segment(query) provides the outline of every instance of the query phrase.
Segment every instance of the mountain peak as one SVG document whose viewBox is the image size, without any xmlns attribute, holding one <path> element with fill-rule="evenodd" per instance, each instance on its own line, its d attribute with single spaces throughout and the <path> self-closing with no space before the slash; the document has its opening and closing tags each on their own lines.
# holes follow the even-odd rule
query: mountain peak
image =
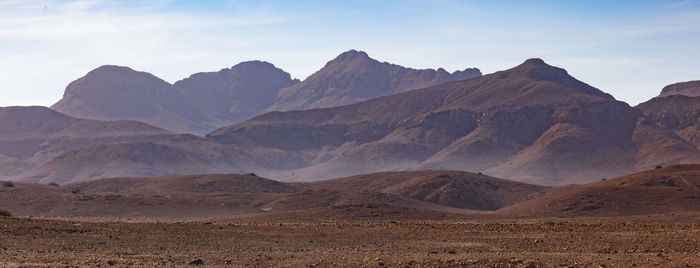
<svg viewBox="0 0 700 268">
<path fill-rule="evenodd" d="M 515 72 L 524 73 L 528 76 L 537 80 L 558 80 L 562 78 L 569 78 L 570 76 L 566 70 L 558 67 L 547 64 L 546 62 L 539 58 L 530 58 L 525 61 L 521 64 L 507 71 L 508 72 Z"/>
<path fill-rule="evenodd" d="M 528 59 L 520 65 L 535 66 L 549 66 L 549 65 L 539 58 L 532 58 Z"/>
<path fill-rule="evenodd" d="M 254 69 L 267 68 L 271 67 L 272 69 L 276 68 L 273 64 L 265 61 L 255 60 L 250 60 L 252 61 L 247 61 L 241 62 L 230 68 L 233 69 Z"/>
<path fill-rule="evenodd" d="M 360 51 L 353 49 L 350 50 L 342 53 L 334 59 L 336 60 L 334 61 L 347 61 L 357 59 L 368 59 L 369 57 L 367 53 L 363 51 Z"/>
<path fill-rule="evenodd" d="M 108 74 L 115 73 L 119 73 L 136 72 L 136 71 L 130 68 L 125 66 L 113 65 L 103 65 L 94 69 L 87 74 L 98 74 L 103 73 Z"/>
</svg>

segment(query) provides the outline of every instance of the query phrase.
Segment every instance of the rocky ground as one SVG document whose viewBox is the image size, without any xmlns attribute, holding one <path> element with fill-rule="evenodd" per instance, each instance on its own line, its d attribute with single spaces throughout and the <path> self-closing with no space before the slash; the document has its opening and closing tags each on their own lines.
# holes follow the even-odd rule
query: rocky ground
<svg viewBox="0 0 700 268">
<path fill-rule="evenodd" d="M 192 265 L 240 267 L 245 266 L 267 267 L 278 266 L 301 267 L 363 266 L 376 267 L 459 267 L 463 266 L 490 267 L 626 267 L 634 266 L 649 267 L 667 266 L 676 267 L 700 267 L 700 215 L 675 216 L 663 216 L 627 218 L 507 220 L 439 221 L 359 221 L 249 222 L 235 221 L 199 222 L 84 222 L 0 217 L 0 267 L 36 267 L 83 266 L 87 267 L 130 266 L 185 266 Z"/>
</svg>

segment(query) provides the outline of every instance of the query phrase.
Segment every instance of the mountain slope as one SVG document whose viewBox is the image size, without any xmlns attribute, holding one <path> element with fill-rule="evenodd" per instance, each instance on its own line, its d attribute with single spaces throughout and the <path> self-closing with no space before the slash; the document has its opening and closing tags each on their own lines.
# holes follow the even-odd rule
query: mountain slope
<svg viewBox="0 0 700 268">
<path fill-rule="evenodd" d="M 683 166 L 674 166 L 642 172 L 604 181 L 579 186 L 557 192 L 543 197 L 504 208 L 498 212 L 502 214 L 555 217 L 614 216 L 672 213 L 700 212 L 700 165 L 685 165 Z"/>
<path fill-rule="evenodd" d="M 99 121 L 74 118 L 57 112 L 45 107 L 34 106 L 32 107 L 0 107 L 0 172 L 6 176 L 12 176 L 31 167 L 43 163 L 64 152 L 88 145 L 129 141 L 159 141 L 174 135 L 169 132 L 143 123 L 132 121 Z"/>
<path fill-rule="evenodd" d="M 249 61 L 240 63 L 232 67 L 215 72 L 200 73 L 194 74 L 187 78 L 176 82 L 174 86 L 182 90 L 187 97 L 193 100 L 200 108 L 204 109 L 214 117 L 222 120 L 226 120 L 229 124 L 242 121 L 258 114 L 273 104 L 280 89 L 291 86 L 299 81 L 292 80 L 289 74 L 269 63 L 258 61 Z"/>
<path fill-rule="evenodd" d="M 284 111 L 331 107 L 355 103 L 378 97 L 394 94 L 414 89 L 423 88 L 451 81 L 467 79 L 481 76 L 481 72 L 476 67 L 450 73 L 441 68 L 437 70 L 429 69 L 418 70 L 387 63 L 382 63 L 369 57 L 364 51 L 351 50 L 341 54 L 327 64 L 321 69 L 300 83 L 281 90 L 274 105 L 266 109 L 266 111 Z"/>
</svg>

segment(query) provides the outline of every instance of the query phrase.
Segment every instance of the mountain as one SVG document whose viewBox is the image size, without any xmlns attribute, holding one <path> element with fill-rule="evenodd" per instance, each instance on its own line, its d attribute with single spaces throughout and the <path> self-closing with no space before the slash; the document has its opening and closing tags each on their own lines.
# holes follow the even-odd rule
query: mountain
<svg viewBox="0 0 700 268">
<path fill-rule="evenodd" d="M 207 72 L 194 74 L 187 78 L 176 82 L 174 86 L 182 90 L 185 95 L 196 102 L 197 106 L 205 110 L 215 118 L 226 120 L 229 124 L 246 120 L 258 114 L 273 104 L 280 89 L 294 85 L 299 80 L 291 80 L 291 75 L 267 62 L 257 61 L 249 61 L 240 63 L 232 67 L 215 72 Z"/>
<path fill-rule="evenodd" d="M 355 103 L 378 97 L 390 95 L 419 88 L 423 88 L 447 82 L 472 78 L 481 76 L 481 72 L 476 67 L 450 73 L 441 68 L 437 70 L 431 69 L 417 70 L 375 60 L 362 51 L 351 50 L 341 54 L 299 84 L 280 90 L 275 104 L 265 110 L 268 111 L 284 111 L 331 107 Z"/>
<path fill-rule="evenodd" d="M 105 65 L 91 71 L 83 77 L 70 83 L 66 88 L 63 98 L 50 108 L 74 117 L 100 120 L 120 120 L 124 119 L 141 121 L 165 129 L 180 133 L 201 133 L 221 125 L 216 119 L 209 116 L 190 100 L 184 93 L 167 82 L 149 73 L 135 71 L 127 67 Z"/>
<path fill-rule="evenodd" d="M 468 69 L 450 74 L 443 70 L 415 70 L 370 59 L 366 53 L 352 50 L 341 55 L 315 74 L 301 83 L 282 70 L 267 62 L 259 61 L 247 61 L 219 71 L 197 73 L 171 84 L 149 73 L 136 71 L 127 67 L 107 65 L 96 68 L 68 85 L 61 100 L 50 108 L 74 117 L 101 120 L 135 120 L 175 132 L 202 135 L 217 128 L 246 120 L 266 110 L 315 108 L 347 104 L 404 91 L 438 84 L 449 81 L 471 78 L 481 75 L 478 69 Z"/>
<path fill-rule="evenodd" d="M 311 159 L 309 167 L 282 174 L 288 179 L 312 180 L 384 170 L 419 169 L 451 169 L 479 171 L 511 179 L 551 184 L 592 180 L 607 176 L 623 174 L 635 169 L 637 147 L 631 137 L 642 114 L 637 110 L 603 92 L 569 76 L 564 69 L 550 66 L 539 59 L 530 59 L 515 68 L 480 77 L 370 100 L 356 104 L 333 108 L 265 114 L 245 122 L 217 130 L 209 134 L 208 138 L 221 143 L 235 144 L 252 148 L 271 148 L 304 153 Z"/>
<path fill-rule="evenodd" d="M 110 176 L 148 176 L 184 173 L 225 173 L 252 172 L 280 180 L 299 181 L 312 181 L 372 172 L 423 169 L 473 171 L 507 179 L 546 185 L 588 182 L 618 176 L 662 164 L 690 163 L 700 159 L 700 151 L 674 131 L 660 126 L 638 109 L 616 100 L 611 96 L 572 77 L 563 69 L 549 65 L 539 59 L 531 59 L 513 68 L 476 78 L 457 81 L 338 107 L 284 112 L 270 112 L 240 123 L 215 130 L 203 138 L 179 138 L 151 144 L 152 150 L 143 150 L 141 144 L 130 143 L 110 145 L 103 148 L 82 148 L 65 154 L 19 177 L 29 181 L 78 181 Z M 147 154 L 149 162 L 134 162 L 131 158 Z"/>
<path fill-rule="evenodd" d="M 651 170 L 607 180 L 569 188 L 543 197 L 501 209 L 498 213 L 513 215 L 525 215 L 533 217 L 577 217 L 594 216 L 592 217 L 639 215 L 651 214 L 700 212 L 700 165 L 682 165 Z"/>
<path fill-rule="evenodd" d="M 700 80 L 698 81 L 691 81 L 678 83 L 667 86 L 663 88 L 661 93 L 659 96 L 661 97 L 673 95 L 683 95 L 692 97 L 696 97 L 700 96 Z"/>
<path fill-rule="evenodd" d="M 143 123 L 132 121 L 100 121 L 74 118 L 57 112 L 48 108 L 39 106 L 25 107 L 14 106 L 16 107 L 0 107 L 0 174 L 7 176 L 13 176 L 32 167 L 43 163 L 64 152 L 87 145 L 131 141 L 159 141 L 174 135 L 169 132 Z"/>
</svg>

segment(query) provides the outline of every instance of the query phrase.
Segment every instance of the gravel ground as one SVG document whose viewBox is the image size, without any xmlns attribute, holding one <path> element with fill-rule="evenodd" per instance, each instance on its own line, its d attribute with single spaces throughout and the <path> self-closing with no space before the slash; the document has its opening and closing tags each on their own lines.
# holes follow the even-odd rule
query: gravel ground
<svg viewBox="0 0 700 268">
<path fill-rule="evenodd" d="M 428 221 L 396 222 L 363 222 L 359 221 L 280 223 L 202 222 L 87 222 L 8 218 L 0 218 L 0 266 L 42 267 L 79 266 L 91 267 L 128 266 L 186 266 L 191 265 L 243 267 L 248 266 L 329 267 L 333 266 L 408 267 L 552 267 L 599 267 L 642 266 L 700 267 L 700 222 L 694 220 L 676 221 L 641 221 L 625 218 L 558 220 L 486 220 L 463 222 L 434 222 Z"/>
</svg>

